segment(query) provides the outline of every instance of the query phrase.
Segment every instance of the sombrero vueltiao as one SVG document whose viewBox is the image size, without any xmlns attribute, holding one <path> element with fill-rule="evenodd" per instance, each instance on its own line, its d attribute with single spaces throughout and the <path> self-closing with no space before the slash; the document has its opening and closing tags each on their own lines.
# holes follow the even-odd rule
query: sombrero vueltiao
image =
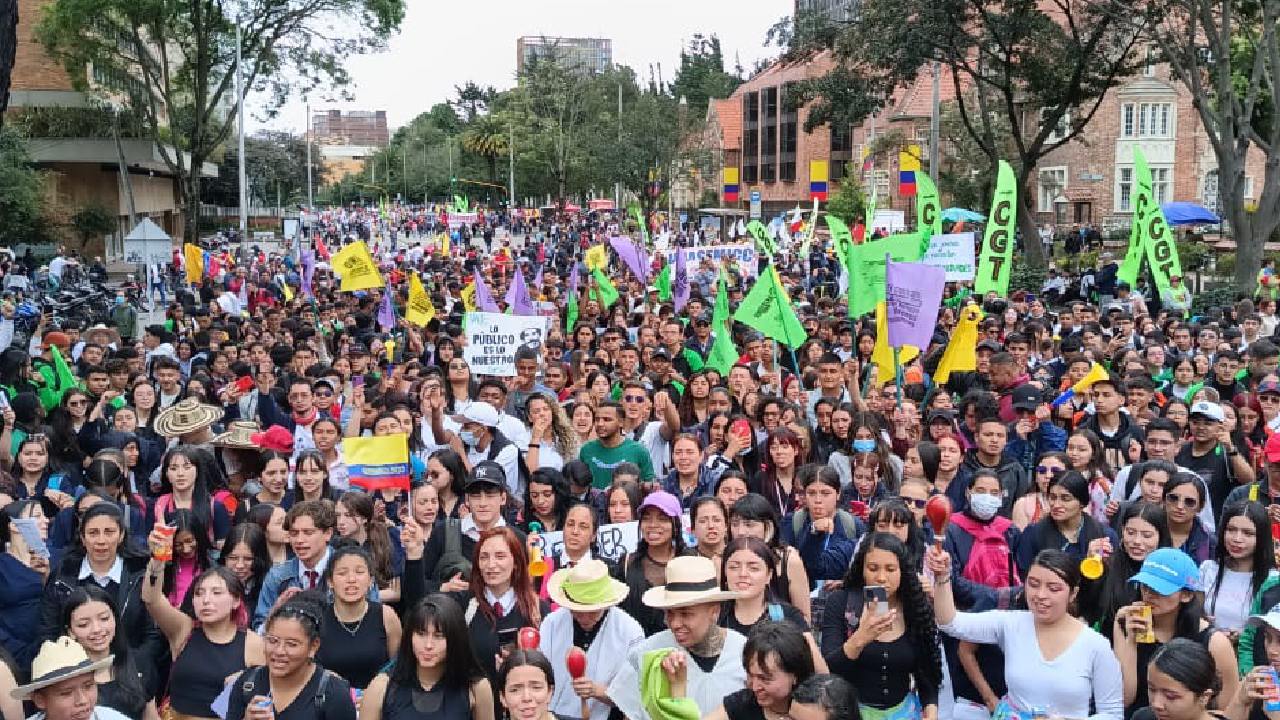
<svg viewBox="0 0 1280 720">
<path fill-rule="evenodd" d="M 63 636 L 54 641 L 45 641 L 33 662 L 31 672 L 32 682 L 13 689 L 10 694 L 16 700 L 25 700 L 34 692 L 67 680 L 111 666 L 114 656 L 109 656 L 97 661 L 91 661 L 86 652 L 81 645 L 68 636 Z"/>
<path fill-rule="evenodd" d="M 258 421 L 235 420 L 228 424 L 227 431 L 216 436 L 211 442 L 215 446 L 236 449 L 255 450 L 259 448 L 252 442 L 251 435 L 262 431 Z"/>
<path fill-rule="evenodd" d="M 547 593 L 551 600 L 561 607 L 580 612 L 592 612 L 606 609 L 622 602 L 629 595 L 629 586 L 610 576 L 608 566 L 603 562 L 595 558 L 579 562 L 575 567 L 555 571 L 548 580 Z"/>
<path fill-rule="evenodd" d="M 222 418 L 224 414 L 223 409 L 216 406 L 203 404 L 194 398 L 187 398 L 162 411 L 157 417 L 153 425 L 154 431 L 161 436 L 172 438 L 195 432 L 210 426 Z"/>
</svg>

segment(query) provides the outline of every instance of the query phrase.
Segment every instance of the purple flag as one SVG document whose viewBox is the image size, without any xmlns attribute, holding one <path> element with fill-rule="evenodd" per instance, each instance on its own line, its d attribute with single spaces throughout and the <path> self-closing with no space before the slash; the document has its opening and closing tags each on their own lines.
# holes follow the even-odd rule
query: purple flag
<svg viewBox="0 0 1280 720">
<path fill-rule="evenodd" d="M 674 274 L 674 280 L 672 284 L 672 294 L 676 313 L 680 313 L 690 298 L 690 286 L 686 264 L 686 255 L 683 248 L 676 247 L 676 260 Z"/>
<path fill-rule="evenodd" d="M 513 314 L 530 316 L 535 314 L 535 310 L 529 296 L 522 272 L 517 269 L 513 274 L 513 281 L 504 299 Z"/>
<path fill-rule="evenodd" d="M 648 283 L 648 259 L 645 253 L 634 241 L 626 237 L 616 236 L 610 239 L 610 244 L 617 253 L 624 263 L 639 280 L 643 284 Z"/>
<path fill-rule="evenodd" d="M 478 270 L 473 271 L 473 279 L 476 288 L 475 299 L 477 306 L 481 311 L 495 313 L 501 312 L 493 298 L 489 289 L 483 280 Z"/>
<path fill-rule="evenodd" d="M 378 311 L 377 322 L 382 328 L 384 332 L 389 332 L 394 327 L 396 319 L 394 306 L 392 300 L 392 293 L 390 288 L 385 288 L 383 294 L 383 299 Z"/>
<path fill-rule="evenodd" d="M 542 266 L 540 266 L 534 280 L 533 284 L 535 288 L 540 290 L 542 288 L 544 279 L 544 271 Z"/>
<path fill-rule="evenodd" d="M 894 263 L 886 254 L 886 310 L 889 346 L 899 348 L 909 345 L 925 350 L 929 347 L 935 328 L 945 283 L 945 270 L 940 267 L 918 263 Z"/>
<path fill-rule="evenodd" d="M 316 261 L 314 251 L 310 250 L 303 250 L 301 254 L 302 274 L 302 290 L 307 297 L 313 297 L 313 279 Z"/>
</svg>

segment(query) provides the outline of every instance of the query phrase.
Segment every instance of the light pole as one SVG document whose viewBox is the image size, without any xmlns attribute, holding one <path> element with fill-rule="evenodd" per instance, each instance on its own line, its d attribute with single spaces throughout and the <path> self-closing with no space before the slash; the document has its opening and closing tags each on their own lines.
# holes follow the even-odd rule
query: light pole
<svg viewBox="0 0 1280 720">
<path fill-rule="evenodd" d="M 248 250 L 247 229 L 248 218 L 244 127 L 244 82 L 242 76 L 242 55 L 240 18 L 238 14 L 235 21 L 236 56 L 235 75 L 235 82 L 237 98 L 238 134 L 238 174 L 239 196 L 239 230 L 241 238 L 241 257 L 247 257 Z"/>
<path fill-rule="evenodd" d="M 307 196 L 307 210 L 303 217 L 304 224 L 308 235 L 310 235 L 311 230 L 307 215 L 311 212 L 314 206 L 313 201 L 312 153 L 312 121 L 309 103 L 307 103 L 306 108 L 307 119 L 305 136 L 306 148 L 306 156 Z"/>
<path fill-rule="evenodd" d="M 514 153 L 514 130 L 513 125 L 509 125 L 509 172 L 508 195 L 508 214 L 512 213 L 514 209 L 515 196 Z"/>
</svg>

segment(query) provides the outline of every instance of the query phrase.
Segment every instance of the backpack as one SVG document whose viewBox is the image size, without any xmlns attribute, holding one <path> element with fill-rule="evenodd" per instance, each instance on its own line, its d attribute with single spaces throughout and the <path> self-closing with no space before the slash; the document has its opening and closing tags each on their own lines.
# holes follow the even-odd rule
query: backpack
<svg viewBox="0 0 1280 720">
<path fill-rule="evenodd" d="M 240 684 L 241 698 L 246 708 L 250 701 L 254 696 L 257 683 L 262 679 L 265 668 L 260 665 L 246 671 L 247 677 L 242 677 Z M 322 674 L 316 693 L 313 699 L 316 709 L 317 720 L 325 720 L 325 708 L 327 697 L 327 689 L 333 675 L 330 671 L 318 668 Z"/>
<path fill-rule="evenodd" d="M 444 550 L 437 562 L 433 576 L 435 580 L 442 583 L 447 581 L 460 572 L 464 578 L 469 576 L 472 568 L 472 563 L 463 553 L 461 548 L 462 542 L 461 520 L 451 518 L 446 520 L 442 530 L 444 534 Z"/>
<path fill-rule="evenodd" d="M 1013 557 L 1006 535 L 1011 523 L 1007 518 L 997 516 L 991 522 L 983 524 L 963 514 L 952 515 L 951 522 L 972 536 L 973 543 L 969 556 L 961 573 L 962 577 L 985 586 L 998 589 L 1012 587 L 1020 584 L 1017 571 L 1013 563 Z"/>
<path fill-rule="evenodd" d="M 494 461 L 498 454 L 509 445 L 515 446 L 517 453 L 518 487 L 521 491 L 528 487 L 531 476 L 525 462 L 525 453 L 519 450 L 518 445 L 498 433 L 490 444 L 487 454 L 486 460 Z M 510 500 L 513 505 L 522 505 L 523 498 L 511 496 Z"/>
</svg>

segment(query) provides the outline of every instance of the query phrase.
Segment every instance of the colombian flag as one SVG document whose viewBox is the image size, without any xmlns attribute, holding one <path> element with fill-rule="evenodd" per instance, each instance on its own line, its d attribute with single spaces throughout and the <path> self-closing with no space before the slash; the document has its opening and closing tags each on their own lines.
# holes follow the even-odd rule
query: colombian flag
<svg viewBox="0 0 1280 720">
<path fill-rule="evenodd" d="M 740 189 L 739 178 L 739 169 L 735 167 L 727 167 L 723 169 L 723 200 L 727 203 L 737 203 L 739 200 Z"/>
<path fill-rule="evenodd" d="M 826 201 L 828 197 L 829 165 L 828 161 L 822 160 L 812 160 L 810 163 L 810 200 Z"/>
<path fill-rule="evenodd" d="M 917 191 L 915 173 L 922 169 L 920 160 L 921 154 L 921 149 L 919 145 L 911 145 L 906 150 L 899 153 L 899 195 L 905 197 L 915 196 Z"/>
<path fill-rule="evenodd" d="M 351 484 L 371 492 L 387 488 L 398 488 L 408 492 L 410 485 L 410 466 L 407 434 L 401 434 L 373 437 L 351 437 L 343 439 L 342 448 Z"/>
</svg>

